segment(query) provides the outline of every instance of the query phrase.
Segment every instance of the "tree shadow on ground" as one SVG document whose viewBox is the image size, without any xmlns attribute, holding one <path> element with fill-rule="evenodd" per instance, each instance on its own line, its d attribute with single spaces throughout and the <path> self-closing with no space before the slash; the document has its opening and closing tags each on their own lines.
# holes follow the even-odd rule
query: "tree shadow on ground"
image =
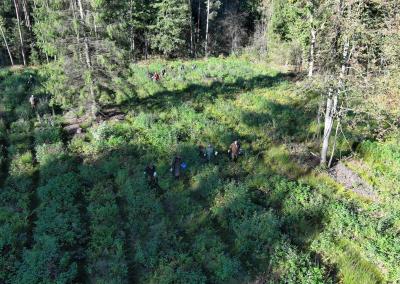
<svg viewBox="0 0 400 284">
<path fill-rule="evenodd" d="M 257 76 L 250 79 L 246 79 L 242 77 L 237 78 L 233 83 L 227 83 L 219 81 L 214 81 L 210 84 L 190 84 L 182 90 L 167 90 L 158 92 L 148 97 L 140 99 L 140 97 L 134 101 L 134 106 L 144 110 L 157 111 L 164 110 L 169 108 L 178 106 L 186 102 L 192 102 L 201 107 L 204 104 L 212 102 L 218 98 L 222 97 L 227 98 L 232 98 L 239 92 L 244 92 L 251 91 L 258 88 L 268 88 L 276 86 L 288 80 L 294 76 L 293 74 L 278 73 L 276 76 L 263 75 Z"/>
<path fill-rule="evenodd" d="M 291 140 L 294 139 L 304 139 L 310 126 L 313 121 L 313 112 L 307 111 L 301 106 L 290 104 L 284 104 L 273 101 L 267 101 L 265 109 L 261 112 L 254 112 L 244 111 L 242 115 L 242 122 L 251 127 L 264 127 L 266 126 L 274 130 L 273 137 L 279 139 Z"/>
<path fill-rule="evenodd" d="M 168 171 L 168 161 L 159 167 L 164 191 L 164 196 L 159 197 L 156 192 L 147 186 L 143 172 L 146 163 L 163 158 L 150 146 L 144 152 L 133 145 L 124 144 L 84 163 L 76 157 L 70 157 L 67 162 L 63 160 L 55 160 L 39 168 L 39 172 L 46 173 L 67 172 L 70 166 L 78 176 L 84 192 L 89 193 L 96 183 L 110 183 L 115 193 L 120 214 L 121 233 L 114 237 L 124 238 L 124 251 L 119 260 L 110 258 L 106 253 L 98 261 L 103 263 L 105 271 L 111 271 L 114 262 L 127 261 L 129 270 L 127 275 L 131 281 L 139 281 L 158 273 L 168 266 L 191 273 L 198 273 L 198 267 L 210 282 L 216 281 L 220 269 L 226 265 L 232 265 L 231 278 L 238 278 L 244 280 L 243 275 L 253 275 L 262 272 L 262 268 L 268 265 L 268 255 L 284 236 L 288 235 L 295 245 L 305 249 L 309 239 L 313 238 L 321 229 L 322 216 L 318 210 L 312 209 L 293 211 L 287 217 L 282 213 L 286 221 L 275 223 L 274 218 L 268 215 L 271 209 L 280 207 L 262 199 L 269 199 L 268 194 L 256 196 L 258 203 L 254 202 L 254 191 L 259 191 L 260 187 L 243 187 L 244 192 L 237 195 L 226 205 L 222 219 L 211 215 L 210 209 L 215 203 L 216 197 L 230 194 L 224 186 L 231 183 L 230 189 L 245 183 L 254 174 L 251 169 L 244 169 L 247 158 L 243 157 L 238 163 L 230 163 L 226 156 L 219 157 L 210 164 L 205 163 L 197 156 L 197 145 L 185 146 L 179 149 L 184 159 L 190 163 L 190 170 L 182 180 L 174 181 Z M 86 281 L 88 241 L 94 236 L 88 235 L 78 248 L 71 248 L 72 257 L 78 264 L 79 280 Z M 203 256 L 198 246 L 198 237 L 206 231 L 217 238 L 209 245 L 209 253 Z M 262 232 L 257 229 L 260 220 L 270 224 L 273 231 L 258 238 Z M 86 211 L 80 211 L 83 223 L 89 227 L 91 220 Z M 85 194 L 80 194 L 78 207 L 91 205 L 87 203 Z M 284 201 L 291 192 L 287 189 L 279 197 L 278 203 Z M 200 174 L 197 188 L 192 187 L 192 178 Z M 237 220 L 231 219 L 228 226 L 222 221 L 230 216 L 237 216 Z M 301 228 L 293 227 L 292 223 L 296 223 L 301 220 Z M 202 177 L 202 171 L 216 168 Z M 172 210 L 166 207 L 166 203 L 172 203 Z M 273 171 L 265 179 L 276 175 Z M 238 268 L 234 268 L 237 260 L 240 260 Z M 250 213 L 246 211 L 246 207 L 252 208 Z M 74 164 L 81 163 L 78 170 Z M 238 174 L 235 169 L 240 169 Z M 171 259 L 170 263 L 164 262 Z"/>
</svg>

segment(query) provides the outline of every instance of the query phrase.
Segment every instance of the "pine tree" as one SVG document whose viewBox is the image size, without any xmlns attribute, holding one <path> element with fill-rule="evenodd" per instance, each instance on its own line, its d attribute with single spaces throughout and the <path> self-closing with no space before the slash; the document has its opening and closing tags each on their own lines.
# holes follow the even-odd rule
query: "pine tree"
<svg viewBox="0 0 400 284">
<path fill-rule="evenodd" d="M 176 55 L 185 49 L 187 32 L 189 27 L 189 9 L 187 0 L 160 0 L 153 5 L 156 11 L 156 17 L 154 25 L 151 28 L 152 32 L 151 43 L 152 47 L 162 52 L 166 56 Z M 184 56 L 188 52 L 183 52 Z"/>
</svg>

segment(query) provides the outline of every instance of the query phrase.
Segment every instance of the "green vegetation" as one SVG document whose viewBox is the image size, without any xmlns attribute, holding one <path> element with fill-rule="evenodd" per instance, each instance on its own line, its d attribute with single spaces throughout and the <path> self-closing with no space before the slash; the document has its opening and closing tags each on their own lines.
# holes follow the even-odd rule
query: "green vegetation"
<svg viewBox="0 0 400 284">
<path fill-rule="evenodd" d="M 397 135 L 382 142 L 366 142 L 359 144 L 356 157 L 346 163 L 377 190 L 379 201 L 371 201 L 346 190 L 322 170 L 314 167 L 308 156 L 296 149 L 302 145 L 312 151 L 319 151 L 312 138 L 317 132 L 314 116 L 319 106 L 314 94 L 300 92 L 292 74 L 270 69 L 263 63 L 240 57 L 195 61 L 151 61 L 131 66 L 129 79 L 136 87 L 132 96 L 102 97 L 106 101 L 116 104 L 127 115 L 123 121 L 111 120 L 90 124 L 80 123 L 85 133 L 69 136 L 62 131 L 63 116 L 42 108 L 40 121 L 31 111 L 21 118 L 21 106 L 30 111 L 28 99 L 30 92 L 25 86 L 26 74 L 38 74 L 32 71 L 2 71 L 1 100 L 5 109 L 2 131 L 5 144 L 3 172 L 7 176 L 1 191 L 1 280 L 7 283 L 126 283 L 134 281 L 141 283 L 244 283 L 256 280 L 269 283 L 376 283 L 395 282 L 400 280 L 399 203 L 395 198 L 398 194 L 400 161 Z M 149 162 L 156 165 L 162 194 L 148 187 L 143 170 Z M 188 166 L 180 180 L 174 180 L 169 170 L 172 158 L 178 152 Z M 226 154 L 228 146 L 234 138 L 241 141 L 244 152 L 237 163 L 230 162 Z M 209 164 L 199 158 L 197 145 L 212 143 L 219 153 Z M 147 70 L 153 71 L 167 69 L 166 77 L 158 83 L 147 79 Z M 41 94 L 41 85 L 36 84 L 31 91 Z"/>
<path fill-rule="evenodd" d="M 145 0 L 14 0 L 0 2 L 0 283 L 103 283 L 265 283 L 306 284 L 313 283 L 373 284 L 400 283 L 400 71 L 400 6 L 397 0 Z"/>
</svg>

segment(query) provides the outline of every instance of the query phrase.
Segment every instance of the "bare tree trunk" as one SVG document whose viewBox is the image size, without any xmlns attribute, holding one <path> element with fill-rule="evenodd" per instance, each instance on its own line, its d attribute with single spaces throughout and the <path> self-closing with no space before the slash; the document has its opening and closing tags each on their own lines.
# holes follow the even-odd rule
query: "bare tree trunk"
<svg viewBox="0 0 400 284">
<path fill-rule="evenodd" d="M 201 41 L 200 40 L 200 32 L 201 16 L 201 0 L 197 0 L 199 1 L 198 10 L 197 28 L 197 42 Z"/>
<path fill-rule="evenodd" d="M 75 31 L 77 43 L 78 53 L 79 60 L 82 61 L 82 58 L 80 50 L 80 36 L 79 29 L 78 27 L 74 25 L 75 27 Z M 70 0 L 70 4 L 74 21 L 76 22 L 77 20 L 76 11 L 75 0 Z"/>
<path fill-rule="evenodd" d="M 91 62 L 90 51 L 89 46 L 88 39 L 85 34 L 84 37 L 84 44 L 85 54 L 86 64 L 88 69 L 91 69 Z M 82 24 L 83 23 L 85 23 L 85 15 L 83 9 L 82 2 L 81 0 L 77 0 L 78 2 L 79 10 Z"/>
<path fill-rule="evenodd" d="M 327 155 L 329 146 L 329 142 L 331 134 L 333 124 L 334 120 L 334 116 L 336 112 L 337 103 L 338 99 L 338 94 L 337 90 L 333 90 L 331 87 L 328 94 L 328 96 L 326 105 L 325 116 L 324 133 L 322 141 L 321 158 L 321 162 L 320 160 L 321 165 L 326 165 L 327 159 Z"/>
<path fill-rule="evenodd" d="M 314 135 L 313 139 L 319 142 L 320 144 L 320 138 L 321 140 L 320 133 L 321 120 L 323 112 L 323 95 L 322 97 L 318 107 L 317 120 L 316 118 L 318 132 L 315 134 Z"/>
<path fill-rule="evenodd" d="M 27 0 L 22 0 L 22 6 L 24 14 L 25 19 L 25 23 L 28 29 L 31 30 L 32 26 L 31 25 L 29 11 L 29 7 L 27 3 Z"/>
<path fill-rule="evenodd" d="M 192 4 L 191 0 L 188 0 L 189 8 L 189 12 L 190 30 L 190 51 L 192 57 L 194 53 L 194 40 L 193 25 L 192 10 Z"/>
<path fill-rule="evenodd" d="M 93 78 L 91 78 L 89 88 L 91 104 L 90 109 L 91 114 L 93 119 L 97 118 L 96 117 L 97 109 L 97 104 L 95 98 L 94 88 L 93 83 Z M 89 40 L 86 34 L 84 32 L 84 45 L 85 55 L 87 70 L 91 71 L 92 69 L 91 54 L 90 56 Z M 82 23 L 85 23 L 85 15 L 83 9 L 82 0 L 77 0 L 78 2 L 79 10 Z"/>
<path fill-rule="evenodd" d="M 44 54 L 46 58 L 46 62 L 49 63 L 49 57 L 46 51 L 42 50 L 41 50 Z M 35 0 L 33 0 L 33 3 L 34 9 L 37 9 L 37 4 Z M 44 40 L 41 41 L 44 46 Z M 47 2 L 46 4 L 46 8 L 48 9 Z"/>
<path fill-rule="evenodd" d="M 145 42 L 144 52 L 145 54 L 145 60 L 149 59 L 148 58 L 148 50 L 149 42 L 148 44 L 147 34 L 145 34 L 145 40 L 144 38 Z"/>
<path fill-rule="evenodd" d="M 314 9 L 315 9 L 313 1 L 311 1 L 311 8 L 309 17 L 310 27 L 310 41 L 311 39 L 310 45 L 310 49 L 308 65 L 308 77 L 312 77 L 313 76 L 314 68 L 315 55 L 316 37 L 317 31 L 316 31 L 314 23 L 314 13 L 315 13 Z"/>
<path fill-rule="evenodd" d="M 18 4 L 17 0 L 13 0 L 13 1 L 15 8 L 17 20 L 18 29 L 19 33 L 21 48 L 21 52 L 23 61 L 23 65 L 26 66 L 25 52 L 24 48 L 24 44 L 21 27 L 20 22 L 19 12 L 18 8 Z"/>
<path fill-rule="evenodd" d="M 350 54 L 349 50 L 350 44 L 349 39 L 346 39 L 343 49 L 342 57 L 343 59 L 341 69 L 339 76 L 338 85 L 337 89 L 332 93 L 330 89 L 327 101 L 327 105 L 325 115 L 325 120 L 323 141 L 322 145 L 321 154 L 321 165 L 326 165 L 327 159 L 327 154 L 329 146 L 329 142 L 334 121 L 334 117 L 337 112 L 337 106 L 339 94 L 344 91 L 345 87 L 345 77 L 347 68 L 350 58 Z"/>
<path fill-rule="evenodd" d="M 205 56 L 208 57 L 208 48 L 209 32 L 209 28 L 210 6 L 210 0 L 207 0 L 207 9 L 206 26 L 205 43 Z"/>
<path fill-rule="evenodd" d="M 130 52 L 131 58 L 133 58 L 133 54 L 135 50 L 135 37 L 134 30 L 132 22 L 133 22 L 133 0 L 130 0 L 130 9 L 129 13 L 130 23 L 129 27 L 130 45 Z"/>
<path fill-rule="evenodd" d="M 311 39 L 309 60 L 308 71 L 308 77 L 312 77 L 313 75 L 314 69 L 315 55 L 316 39 L 316 35 L 317 33 L 315 28 L 313 26 L 311 29 Z"/>
<path fill-rule="evenodd" d="M 335 133 L 334 142 L 332 149 L 332 150 L 329 162 L 328 163 L 328 168 L 330 168 L 332 164 L 335 151 L 336 150 L 337 138 L 340 125 L 340 119 L 338 119 Z"/>
<path fill-rule="evenodd" d="M 0 26 L 0 32 L 2 35 L 7 51 L 11 62 L 12 66 L 14 66 L 14 63 L 12 55 L 10 50 L 9 47 L 4 31 L 1 25 Z"/>
<path fill-rule="evenodd" d="M 82 22 L 85 22 L 85 17 L 83 9 L 82 1 L 81 0 L 77 0 L 77 1 L 79 8 L 80 17 Z"/>
</svg>

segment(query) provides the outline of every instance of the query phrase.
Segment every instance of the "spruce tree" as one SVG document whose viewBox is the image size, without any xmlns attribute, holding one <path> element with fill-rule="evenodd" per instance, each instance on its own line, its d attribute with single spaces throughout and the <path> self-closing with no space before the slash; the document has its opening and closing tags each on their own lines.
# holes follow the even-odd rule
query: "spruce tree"
<svg viewBox="0 0 400 284">
<path fill-rule="evenodd" d="M 51 2 L 44 0 L 36 0 L 35 17 L 37 24 L 35 24 L 35 33 L 39 41 L 41 49 L 55 59 L 47 66 L 48 74 L 50 78 L 46 86 L 49 92 L 53 93 L 53 102 L 68 107 L 81 106 L 82 110 L 94 117 L 101 105 L 110 101 L 109 97 L 119 93 L 121 72 L 125 71 L 123 52 L 117 48 L 113 38 L 113 32 L 112 28 L 114 23 L 110 21 L 108 6 L 104 1 L 72 0 L 62 0 Z"/>
<path fill-rule="evenodd" d="M 151 44 L 153 48 L 159 50 L 166 56 L 176 55 L 185 49 L 186 41 L 186 33 L 190 25 L 188 16 L 189 12 L 188 2 L 185 0 L 160 0 L 153 5 L 156 11 L 156 17 L 154 25 L 151 26 L 152 31 Z M 182 54 L 187 54 L 187 51 Z"/>
</svg>

